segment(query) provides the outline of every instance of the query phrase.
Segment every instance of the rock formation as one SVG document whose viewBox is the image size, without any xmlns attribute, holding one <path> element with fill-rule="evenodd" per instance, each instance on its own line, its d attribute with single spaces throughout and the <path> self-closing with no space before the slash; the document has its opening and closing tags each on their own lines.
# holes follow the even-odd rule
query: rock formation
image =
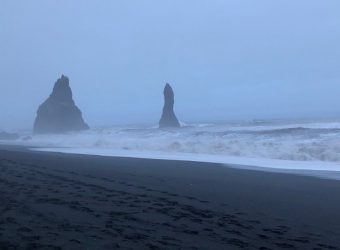
<svg viewBox="0 0 340 250">
<path fill-rule="evenodd" d="M 164 90 L 164 105 L 163 112 L 159 125 L 160 128 L 173 128 L 180 127 L 180 124 L 174 112 L 174 93 L 172 87 L 167 83 Z"/>
<path fill-rule="evenodd" d="M 45 133 L 63 133 L 71 131 L 76 131 L 89 129 L 88 125 L 83 121 L 82 114 L 78 107 L 76 106 L 72 97 L 72 91 L 69 85 L 69 78 L 63 75 L 58 79 L 54 86 L 52 94 L 49 97 L 39 108 L 37 112 L 37 116 L 34 125 L 34 133 L 42 134 Z"/>
</svg>

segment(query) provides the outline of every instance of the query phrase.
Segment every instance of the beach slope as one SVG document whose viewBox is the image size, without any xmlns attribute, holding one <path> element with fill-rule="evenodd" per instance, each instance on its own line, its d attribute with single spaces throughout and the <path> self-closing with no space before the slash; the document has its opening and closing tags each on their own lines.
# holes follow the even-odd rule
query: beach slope
<svg viewBox="0 0 340 250">
<path fill-rule="evenodd" d="M 33 152 L 18 148 L 0 148 L 0 249 L 260 249 L 340 249 L 340 181 L 278 173 L 269 173 L 257 171 L 224 167 L 218 164 L 177 161 L 155 160 L 66 154 L 43 152 Z"/>
</svg>

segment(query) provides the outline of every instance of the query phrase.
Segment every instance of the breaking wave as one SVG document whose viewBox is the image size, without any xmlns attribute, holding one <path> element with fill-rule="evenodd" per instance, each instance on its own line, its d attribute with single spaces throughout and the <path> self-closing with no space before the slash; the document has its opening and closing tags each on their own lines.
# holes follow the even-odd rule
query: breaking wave
<svg viewBox="0 0 340 250">
<path fill-rule="evenodd" d="M 172 154 L 185 153 L 215 156 L 249 157 L 254 158 L 299 161 L 340 162 L 340 122 L 298 123 L 261 123 L 223 124 L 200 124 L 188 125 L 180 129 L 168 130 L 162 130 L 152 127 L 117 127 L 94 129 L 85 132 L 63 135 L 34 135 L 31 140 L 19 140 L 14 143 L 29 146 L 52 148 L 73 148 L 90 150 L 123 151 L 139 152 L 144 153 L 153 152 L 168 153 Z"/>
</svg>

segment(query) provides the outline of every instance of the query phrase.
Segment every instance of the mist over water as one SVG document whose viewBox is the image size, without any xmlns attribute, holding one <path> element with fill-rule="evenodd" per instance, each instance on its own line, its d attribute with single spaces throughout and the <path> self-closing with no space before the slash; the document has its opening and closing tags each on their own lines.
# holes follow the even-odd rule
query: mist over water
<svg viewBox="0 0 340 250">
<path fill-rule="evenodd" d="M 26 1 L 4 0 L 0 2 L 0 129 L 32 128 L 38 106 L 50 95 L 55 81 L 63 74 L 69 77 L 76 104 L 83 112 L 85 121 L 92 127 L 122 124 L 155 123 L 160 119 L 163 101 L 162 91 L 166 82 L 170 83 L 176 93 L 175 109 L 178 119 L 188 122 L 223 120 L 240 120 L 290 118 L 340 117 L 339 105 L 340 81 L 339 71 L 340 43 L 340 2 L 336 0 L 323 1 L 315 0 L 256 1 L 222 0 L 190 0 L 186 1 L 176 0 L 104 1 L 100 3 L 88 1 L 48 1 L 42 0 Z"/>
<path fill-rule="evenodd" d="M 21 139 L 13 142 L 7 141 L 6 143 L 31 147 L 39 147 L 35 150 L 42 150 L 72 153 L 80 153 L 113 156 L 190 160 L 240 164 L 245 165 L 254 165 L 262 167 L 328 170 L 340 170 L 340 118 L 339 120 L 287 121 L 272 120 L 224 123 L 185 124 L 179 129 L 158 129 L 158 126 L 143 126 L 137 125 L 94 128 L 88 131 L 56 135 L 33 135 L 31 140 L 26 140 L 25 136 L 30 135 L 30 131 L 21 132 Z"/>
<path fill-rule="evenodd" d="M 20 133 L 20 139 L 10 143 L 48 148 L 72 148 L 82 152 L 108 154 L 118 152 L 133 156 L 138 152 L 145 155 L 156 155 L 160 153 L 169 155 L 184 154 L 200 155 L 208 157 L 232 157 L 306 162 L 339 163 L 340 159 L 340 101 L 340 60 L 340 1 L 321 2 L 316 0 L 286 1 L 207 1 L 203 0 L 193 1 L 104 1 L 99 4 L 94 2 L 37 0 L 28 2 L 0 1 L 0 130 Z M 54 82 L 63 74 L 69 77 L 74 99 L 91 131 L 59 135 L 32 135 L 32 128 L 38 107 L 50 95 Z M 156 124 L 161 116 L 163 104 L 162 92 L 166 82 L 170 82 L 175 94 L 175 111 L 177 118 L 184 123 L 184 127 L 177 130 L 159 130 Z M 237 123 L 232 120 L 242 120 Z"/>
</svg>

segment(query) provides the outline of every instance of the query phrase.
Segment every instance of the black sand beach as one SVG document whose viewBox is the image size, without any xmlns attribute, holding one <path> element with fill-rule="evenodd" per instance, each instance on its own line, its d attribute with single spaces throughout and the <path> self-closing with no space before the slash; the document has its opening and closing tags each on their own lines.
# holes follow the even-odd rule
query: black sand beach
<svg viewBox="0 0 340 250">
<path fill-rule="evenodd" d="M 315 249 L 340 249 L 340 181 L 330 180 L 286 174 L 264 172 L 223 167 L 218 164 L 196 163 L 192 162 L 103 157 L 27 151 L 23 149 L 0 147 L 0 249 L 206 249 Z"/>
</svg>

